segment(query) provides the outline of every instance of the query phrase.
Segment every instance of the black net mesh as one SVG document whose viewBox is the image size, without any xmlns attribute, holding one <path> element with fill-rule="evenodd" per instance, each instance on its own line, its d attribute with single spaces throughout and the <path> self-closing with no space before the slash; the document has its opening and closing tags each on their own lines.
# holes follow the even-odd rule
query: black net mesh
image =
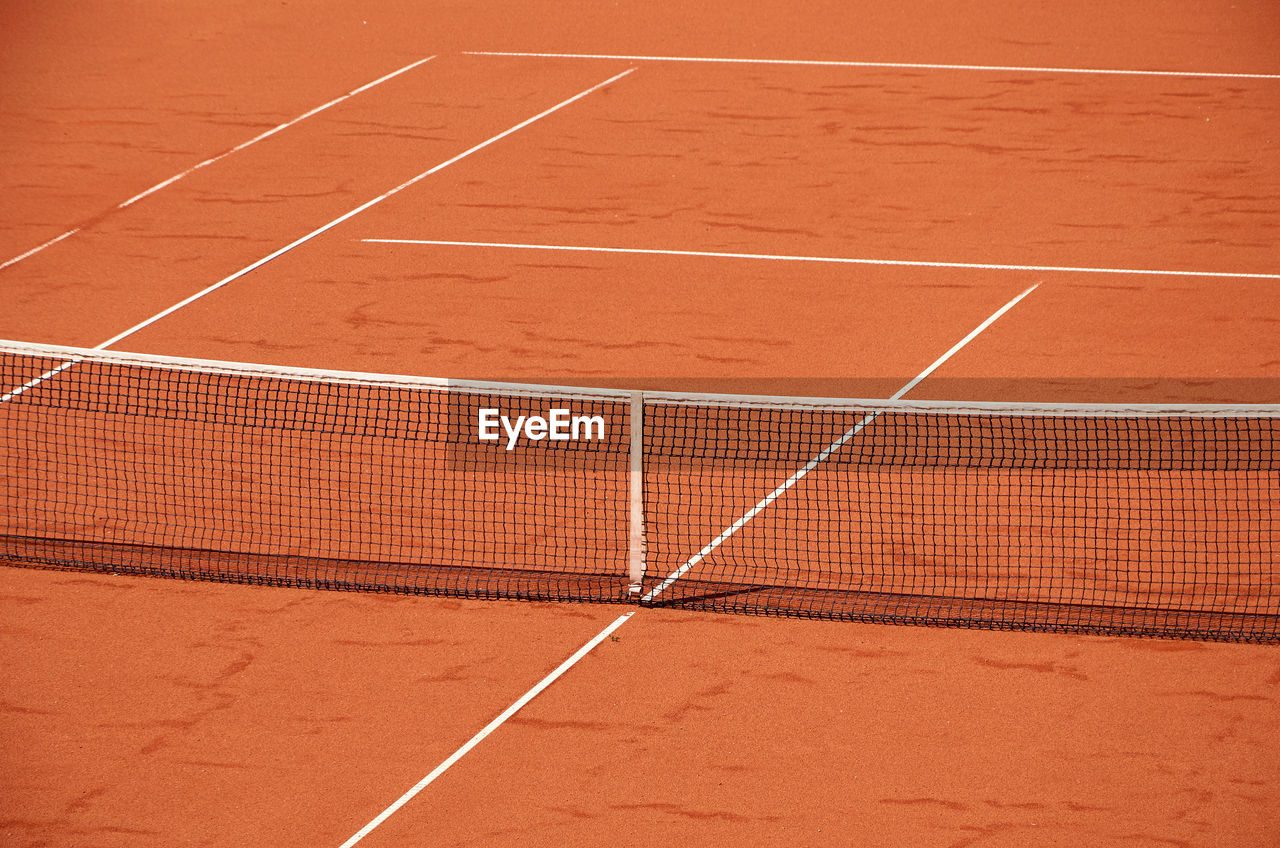
<svg viewBox="0 0 1280 848">
<path fill-rule="evenodd" d="M 1280 408 L 1150 410 L 934 408 L 926 404 L 766 404 L 655 396 L 645 402 L 642 434 L 645 573 L 639 592 L 628 592 L 630 398 L 622 392 L 463 387 L 407 378 L 289 372 L 263 366 L 158 361 L 148 357 L 8 345 L 0 347 L 0 562 L 279 585 L 550 600 L 606 601 L 871 621 L 1268 641 L 1280 639 L 1280 531 L 1273 499 L 1280 493 Z M 497 416 L 546 422 L 514 433 L 497 424 Z M 482 409 L 494 423 L 481 439 Z"/>
</svg>

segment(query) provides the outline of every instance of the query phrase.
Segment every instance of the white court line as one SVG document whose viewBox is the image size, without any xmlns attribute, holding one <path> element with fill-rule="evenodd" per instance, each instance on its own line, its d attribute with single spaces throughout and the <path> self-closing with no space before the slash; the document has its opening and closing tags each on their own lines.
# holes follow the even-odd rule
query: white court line
<svg viewBox="0 0 1280 848">
<path fill-rule="evenodd" d="M 433 174 L 604 87 L 632 73 L 635 69 L 631 68 L 573 96 L 435 166 L 322 226 L 266 256 L 97 345 L 92 350 L 103 350 L 262 266 L 276 258 Z M 7 393 L 0 400 L 4 402 L 59 373 L 74 362 L 68 362 Z"/>
<path fill-rule="evenodd" d="M 573 96 L 429 169 L 325 224 L 266 256 L 124 331 L 97 345 L 94 349 L 104 349 L 135 333 L 262 266 L 276 258 L 324 233 L 360 213 L 412 186 L 426 178 L 598 90 L 632 73 L 636 69 L 630 68 Z"/>
<path fill-rule="evenodd" d="M 296 124 L 354 96 L 392 79 L 434 59 L 434 55 L 414 62 L 363 85 L 268 130 L 216 156 L 207 159 L 163 181 L 116 205 L 115 210 L 123 209 L 203 168 L 213 164 L 260 141 L 268 138 Z M 81 227 L 76 227 L 49 241 L 8 260 L 0 265 L 0 270 L 25 259 L 80 231 Z"/>
<path fill-rule="evenodd" d="M 809 60 L 663 56 L 604 54 L 474 51 L 464 51 L 464 55 L 514 57 L 577 59 L 598 59 L 657 62 L 739 64 L 834 67 L 937 70 L 985 71 L 1108 75 L 1120 75 L 1280 80 L 1280 74 L 1240 73 L 1082 68 L 955 64 L 877 62 L 867 61 Z"/>
<path fill-rule="evenodd" d="M 820 452 L 754 506 L 721 532 L 718 536 L 680 566 L 641 598 L 642 603 L 651 602 L 659 594 L 687 573 L 821 463 L 853 438 L 883 413 L 873 412 L 863 417 L 839 438 Z M 1039 286 L 1036 284 L 1022 292 L 995 312 L 894 394 L 889 400 L 899 400 Z"/>
<path fill-rule="evenodd" d="M 733 252 L 554 245 L 517 243 L 378 238 L 364 238 L 362 242 L 410 245 L 452 246 L 553 251 L 586 252 L 781 261 L 907 267 L 918 267 L 1015 271 L 1176 276 L 1197 277 L 1266 279 L 1280 280 L 1280 274 L 1176 270 L 975 263 L 767 254 L 737 253 Z"/>
<path fill-rule="evenodd" d="M 23 260 L 79 232 L 80 228 L 76 227 L 15 257 L 9 259 L 0 264 L 0 270 Z"/>
<path fill-rule="evenodd" d="M 8 392 L 0 397 L 0 403 L 4 403 L 63 371 L 82 360 L 79 359 L 73 359 L 62 363 L 58 366 L 30 380 L 18 387 Z"/>
<path fill-rule="evenodd" d="M 408 802 L 528 703 L 609 636 L 633 615 L 634 611 L 621 615 L 499 715 L 421 780 L 339 847 L 351 848 Z"/>
<path fill-rule="evenodd" d="M 420 781 L 339 847 L 351 848 L 419 793 L 616 630 L 635 613 L 628 612 L 615 620 L 557 668 L 504 711 Z M 796 482 L 859 432 L 880 413 L 873 413 L 860 420 L 855 426 L 798 471 L 703 549 L 642 598 L 643 603 L 650 601 L 779 497 Z M 897 392 L 890 400 L 899 400 L 1037 287 L 1033 285 L 1004 305 Z"/>
<path fill-rule="evenodd" d="M 270 129 L 244 142 L 217 156 L 207 159 L 188 169 L 152 187 L 117 205 L 116 209 L 123 209 L 199 169 L 215 163 L 232 154 L 248 147 L 348 99 L 434 59 L 434 55 L 414 62 L 312 109 L 293 119 Z"/>
</svg>

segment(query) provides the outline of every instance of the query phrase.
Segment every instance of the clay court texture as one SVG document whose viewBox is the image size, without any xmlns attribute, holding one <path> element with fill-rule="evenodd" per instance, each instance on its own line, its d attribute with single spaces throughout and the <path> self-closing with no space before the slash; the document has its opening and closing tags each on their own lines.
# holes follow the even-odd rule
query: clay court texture
<svg viewBox="0 0 1280 848">
<path fill-rule="evenodd" d="M 0 340 L 0 425 L 0 842 L 12 846 L 451 845 L 1272 846 L 1280 843 L 1280 533 L 1275 439 L 1280 401 L 1280 11 L 1270 2 L 853 3 L 135 2 L 57 2 L 5 9 L 0 34 Z"/>
</svg>

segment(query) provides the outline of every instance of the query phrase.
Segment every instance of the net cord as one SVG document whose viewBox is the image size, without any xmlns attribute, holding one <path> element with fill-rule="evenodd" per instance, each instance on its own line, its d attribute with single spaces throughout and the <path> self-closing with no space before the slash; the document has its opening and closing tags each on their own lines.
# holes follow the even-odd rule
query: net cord
<svg viewBox="0 0 1280 848">
<path fill-rule="evenodd" d="M 268 365 L 83 348 L 0 340 L 0 353 L 63 360 L 62 364 L 0 396 L 1 403 L 83 360 L 127 366 L 165 368 L 201 373 L 266 377 L 276 379 L 331 382 L 393 388 L 401 387 L 489 394 L 573 399 L 578 398 L 630 402 L 638 390 L 470 380 Z M 805 397 L 657 391 L 643 390 L 644 404 L 775 409 L 806 409 L 876 413 L 914 413 L 1092 417 L 1280 417 L 1280 403 L 1252 404 L 1144 403 L 1035 403 L 992 401 L 967 401 Z"/>
</svg>

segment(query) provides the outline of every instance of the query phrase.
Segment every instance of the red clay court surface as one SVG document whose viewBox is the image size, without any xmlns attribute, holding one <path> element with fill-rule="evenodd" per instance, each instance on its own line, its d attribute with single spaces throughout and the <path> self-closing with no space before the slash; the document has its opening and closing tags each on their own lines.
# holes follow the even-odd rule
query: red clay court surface
<svg viewBox="0 0 1280 848">
<path fill-rule="evenodd" d="M 1020 3 L 819 4 L 799 16 L 790 6 L 506 4 L 139 4 L 92 10 L 64 2 L 4 13 L 0 337 L 93 347 L 222 280 L 235 279 L 114 343 L 122 350 L 303 366 L 567 384 L 887 396 L 1021 292 L 1037 288 L 921 383 L 911 396 L 966 399 L 1275 402 L 1280 368 L 1280 16 L 1270 4 L 1176 2 L 1158 7 L 1074 2 L 1031 13 Z M 867 626 L 643 609 L 360 841 L 360 845 L 853 844 L 872 846 L 1271 846 L 1280 841 L 1280 654 L 1271 646 Z M 622 613 L 620 607 L 442 600 L 248 587 L 0 568 L 0 842 L 17 846 L 341 845 Z M 656 60 L 656 56 L 913 64 L 909 67 Z M 386 198 L 246 273 L 240 271 L 368 202 Z M 232 148 L 337 98 L 343 99 L 240 150 Z M 387 192 L 491 139 L 490 143 L 393 194 Z M 813 258 L 893 259 L 894 265 L 813 262 Z M 498 139 L 511 128 L 609 80 L 613 81 Z"/>
</svg>

